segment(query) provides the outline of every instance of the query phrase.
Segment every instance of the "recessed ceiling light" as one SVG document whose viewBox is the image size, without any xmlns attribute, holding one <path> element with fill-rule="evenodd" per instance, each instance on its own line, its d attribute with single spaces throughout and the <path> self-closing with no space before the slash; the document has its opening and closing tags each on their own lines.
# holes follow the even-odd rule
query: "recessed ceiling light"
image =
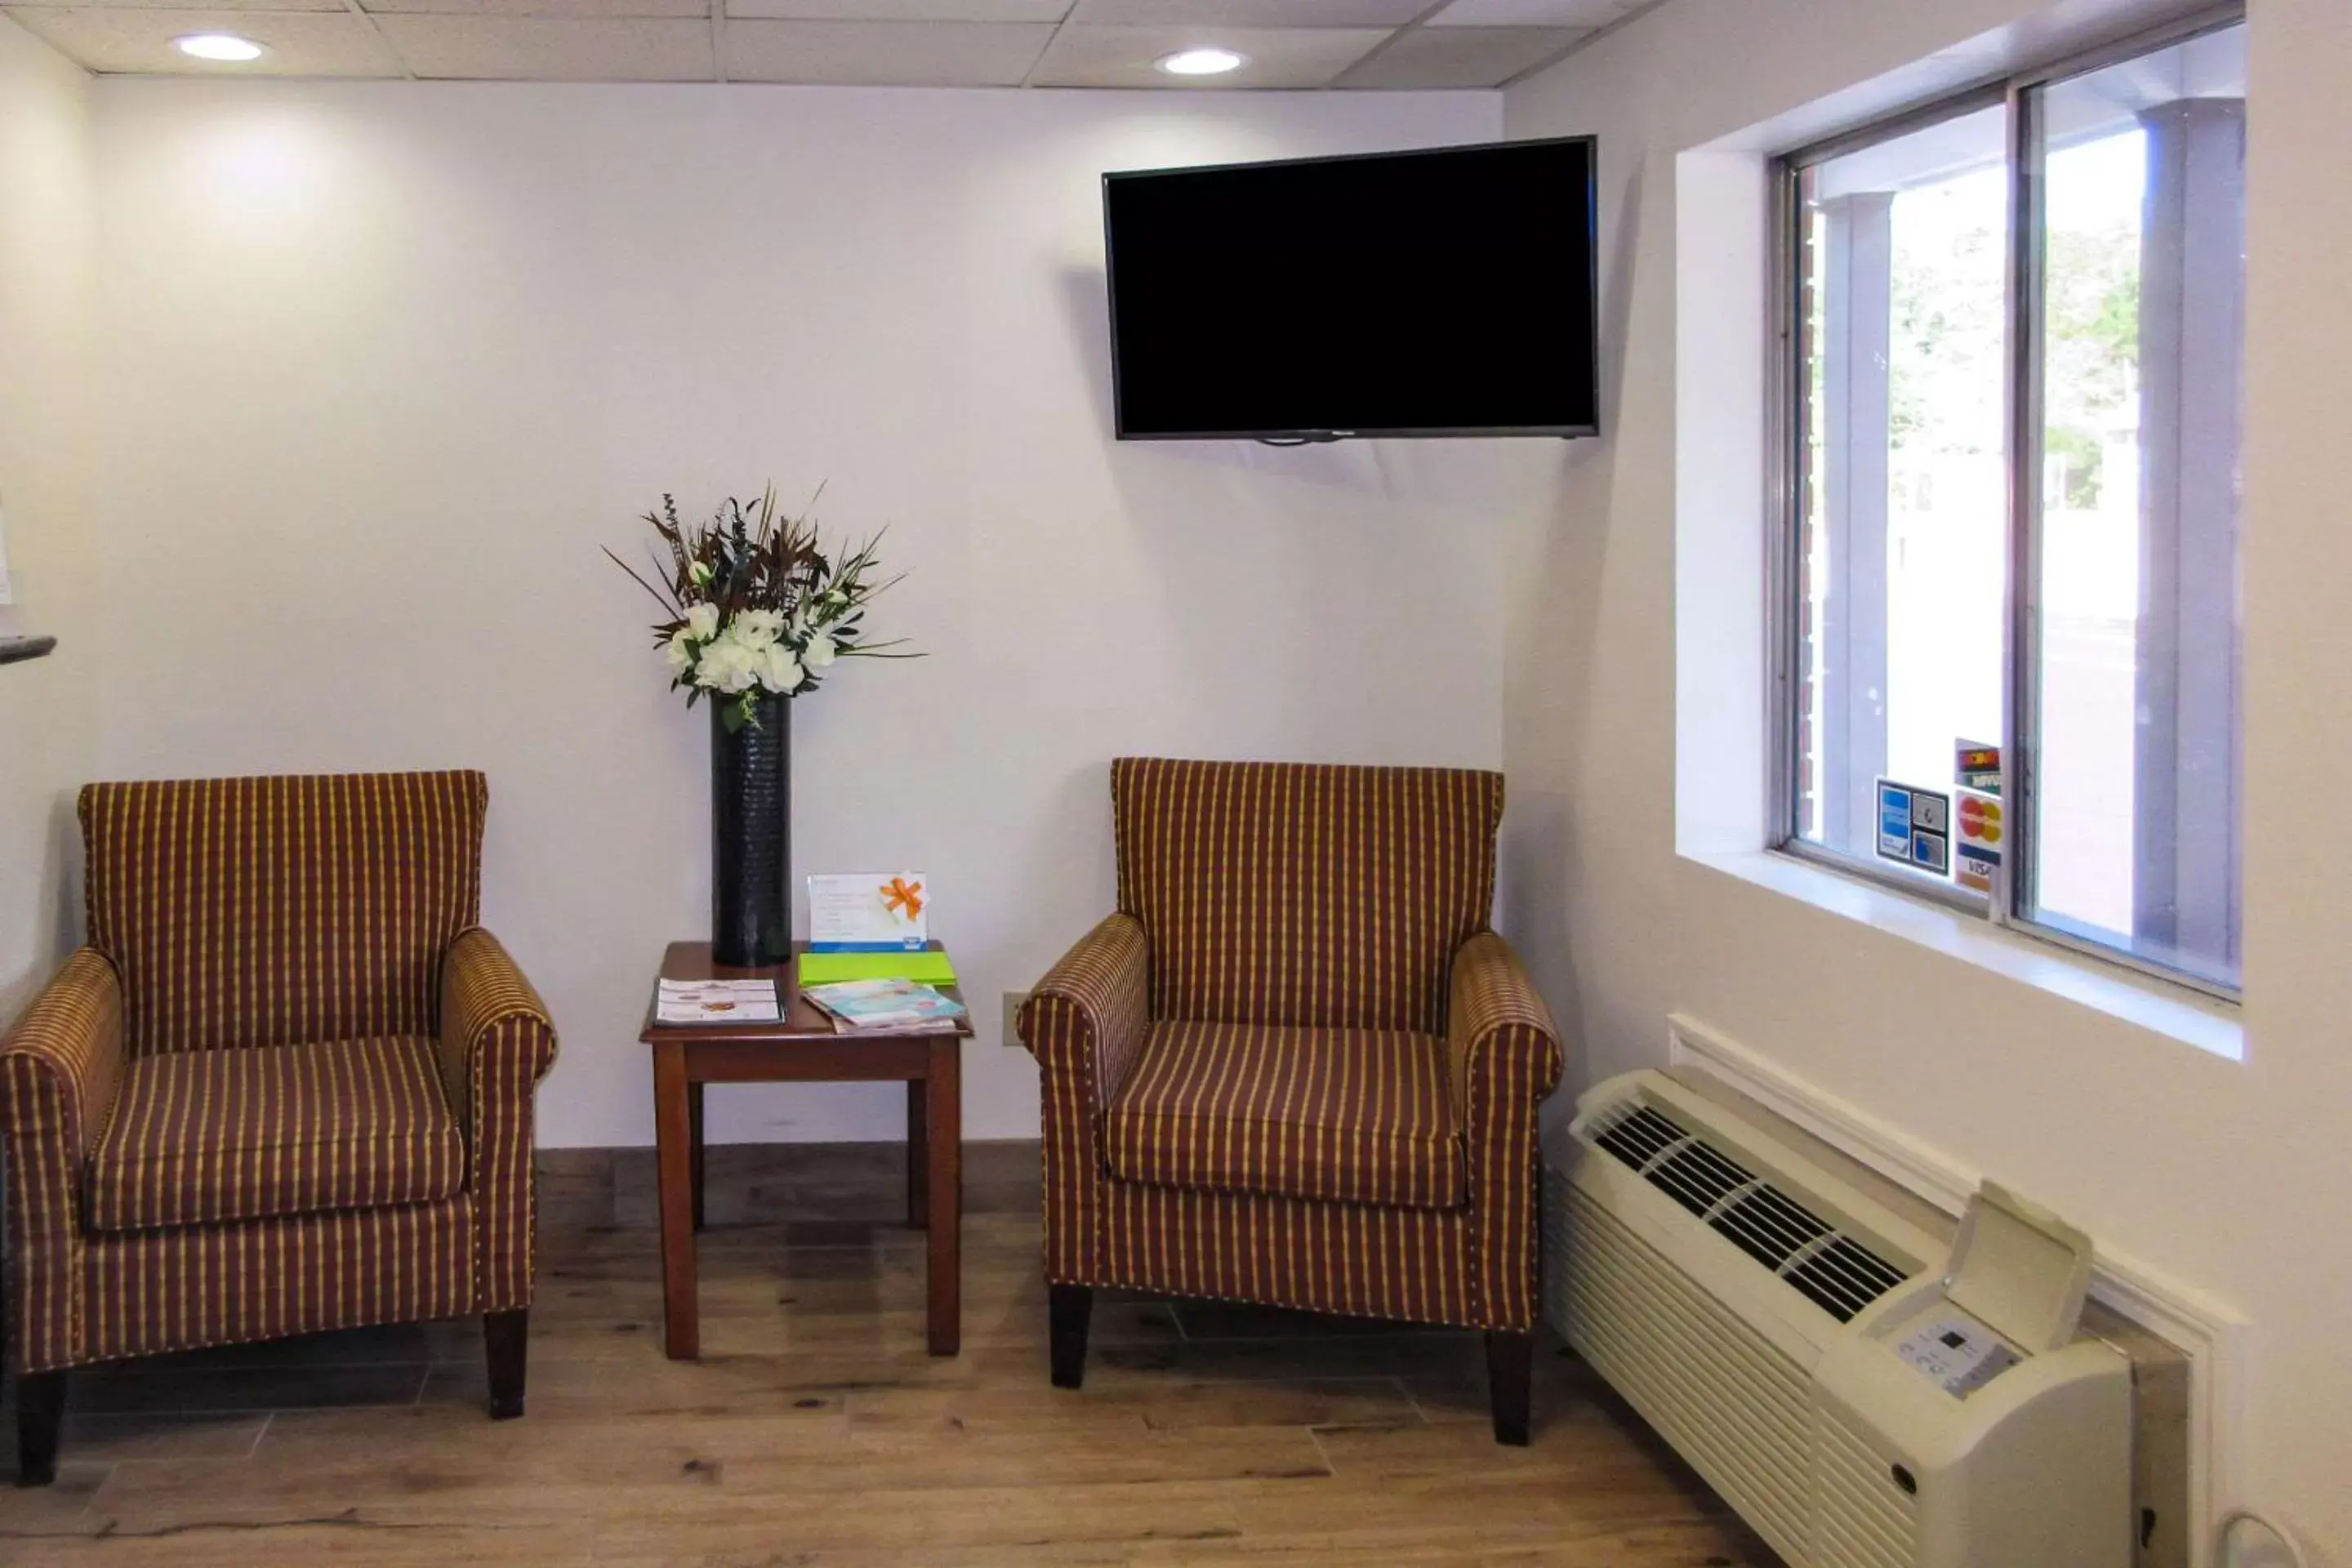
<svg viewBox="0 0 2352 1568">
<path fill-rule="evenodd" d="M 219 62 L 248 62 L 258 58 L 266 52 L 263 46 L 243 37 L 225 33 L 205 33 L 182 37 L 174 39 L 174 45 L 183 53 L 195 58 Z"/>
<path fill-rule="evenodd" d="M 1157 60 L 1157 68 L 1163 72 L 1181 76 L 1205 76 L 1223 74 L 1236 69 L 1245 63 L 1245 58 L 1235 52 L 1219 47 L 1201 47 L 1182 50 Z"/>
</svg>

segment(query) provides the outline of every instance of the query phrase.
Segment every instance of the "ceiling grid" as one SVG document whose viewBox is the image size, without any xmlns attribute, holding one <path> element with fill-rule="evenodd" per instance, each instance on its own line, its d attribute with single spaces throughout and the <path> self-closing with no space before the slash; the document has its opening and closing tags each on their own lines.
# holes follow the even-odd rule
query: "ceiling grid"
<svg viewBox="0 0 2352 1568">
<path fill-rule="evenodd" d="M 1645 7 L 1642 0 L 80 0 L 61 4 L 0 0 L 0 9 L 88 69 L 105 75 L 255 75 L 438 79 L 773 82 L 821 85 L 1381 90 L 1498 87 L 1557 59 L 1591 35 Z M 258 60 L 227 64 L 187 58 L 173 40 L 205 33 L 229 33 L 263 46 Z M 1176 77 L 1155 68 L 1168 55 L 1208 47 L 1242 55 L 1240 67 L 1220 76 Z"/>
</svg>

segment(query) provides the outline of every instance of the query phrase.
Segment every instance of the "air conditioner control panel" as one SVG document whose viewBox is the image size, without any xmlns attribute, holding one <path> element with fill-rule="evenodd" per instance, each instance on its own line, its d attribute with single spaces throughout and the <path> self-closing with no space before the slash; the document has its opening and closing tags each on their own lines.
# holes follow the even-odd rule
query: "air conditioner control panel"
<svg viewBox="0 0 2352 1568">
<path fill-rule="evenodd" d="M 1943 1301 L 1891 1335 L 1895 1356 L 1955 1398 L 1964 1400 L 2023 1358 L 2020 1352 L 1981 1322 Z"/>
</svg>

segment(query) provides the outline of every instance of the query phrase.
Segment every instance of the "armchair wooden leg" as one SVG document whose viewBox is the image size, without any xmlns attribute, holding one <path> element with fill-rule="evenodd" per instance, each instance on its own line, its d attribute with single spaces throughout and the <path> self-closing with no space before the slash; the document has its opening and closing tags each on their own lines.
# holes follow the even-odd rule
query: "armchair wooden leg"
<svg viewBox="0 0 2352 1568">
<path fill-rule="evenodd" d="M 1055 1283 L 1049 1285 L 1051 1382 L 1056 1387 L 1076 1389 L 1083 1385 L 1093 1292 L 1089 1286 Z"/>
<path fill-rule="evenodd" d="M 55 1480 L 68 1373 L 60 1370 L 19 1375 L 17 1382 L 19 1468 L 18 1486 L 47 1486 Z"/>
<path fill-rule="evenodd" d="M 494 1420 L 520 1418 L 524 1414 L 529 1313 L 528 1308 L 484 1314 L 484 1330 L 490 1394 L 489 1412 Z"/>
<path fill-rule="evenodd" d="M 1525 1447 L 1529 1443 L 1534 1334 L 1528 1331 L 1488 1331 L 1486 1335 L 1493 1426 L 1496 1442 L 1509 1446 Z"/>
</svg>

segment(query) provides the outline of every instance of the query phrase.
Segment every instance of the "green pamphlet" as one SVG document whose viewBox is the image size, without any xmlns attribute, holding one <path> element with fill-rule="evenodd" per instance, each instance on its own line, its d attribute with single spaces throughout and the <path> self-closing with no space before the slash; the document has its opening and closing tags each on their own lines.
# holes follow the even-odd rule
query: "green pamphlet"
<svg viewBox="0 0 2352 1568">
<path fill-rule="evenodd" d="M 946 952 L 927 950 L 906 952 L 802 952 L 798 957 L 798 979 L 801 986 L 856 980 L 902 979 L 930 984 L 954 984 L 957 976 Z"/>
</svg>

